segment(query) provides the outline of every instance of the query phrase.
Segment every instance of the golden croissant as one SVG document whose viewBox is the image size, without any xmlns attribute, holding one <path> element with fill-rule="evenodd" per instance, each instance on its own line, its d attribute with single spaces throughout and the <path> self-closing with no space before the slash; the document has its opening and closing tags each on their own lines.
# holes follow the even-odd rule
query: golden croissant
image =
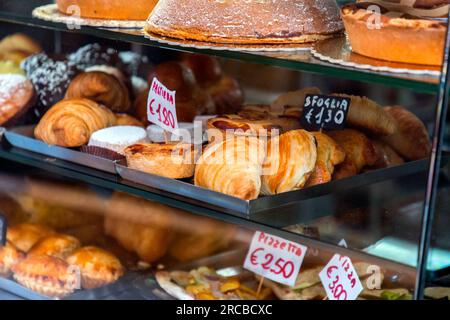
<svg viewBox="0 0 450 320">
<path fill-rule="evenodd" d="M 106 106 L 116 112 L 125 112 L 130 109 L 131 105 L 129 90 L 123 82 L 111 74 L 99 71 L 94 71 L 90 72 L 84 72 L 75 77 L 69 86 L 66 93 L 66 98 L 70 99 L 79 98 L 87 98 Z"/>
<path fill-rule="evenodd" d="M 47 112 L 42 118 L 36 127 L 34 133 L 36 138 L 45 142 L 51 145 L 56 145 L 66 147 L 78 147 L 87 143 L 94 132 L 107 127 L 115 125 L 116 119 L 113 113 L 108 109 L 100 105 L 93 101 L 86 99 L 69 99 L 63 100 L 52 107 Z"/>
<path fill-rule="evenodd" d="M 267 195 L 277 194 L 303 188 L 306 182 L 315 168 L 317 157 L 317 149 L 314 136 L 310 133 L 304 130 L 293 130 L 279 136 L 272 138 L 267 145 L 267 157 L 264 163 L 264 173 L 262 177 L 262 194 Z"/>
<path fill-rule="evenodd" d="M 233 136 L 218 143 L 210 144 L 205 150 L 197 163 L 195 171 L 195 185 L 203 187 L 245 200 L 250 200 L 255 199 L 259 196 L 261 185 L 261 180 L 262 166 L 265 156 L 265 143 L 256 137 Z"/>
</svg>

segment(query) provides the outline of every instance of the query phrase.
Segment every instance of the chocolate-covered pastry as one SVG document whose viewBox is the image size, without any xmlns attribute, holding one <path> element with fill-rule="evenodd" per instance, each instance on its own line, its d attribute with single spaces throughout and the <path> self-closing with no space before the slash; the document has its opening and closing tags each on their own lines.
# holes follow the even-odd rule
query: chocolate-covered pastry
<svg viewBox="0 0 450 320">
<path fill-rule="evenodd" d="M 83 70 L 90 67 L 97 65 L 106 65 L 113 66 L 121 68 L 122 64 L 118 54 L 117 50 L 110 48 L 106 48 L 96 43 L 92 44 L 89 44 L 79 49 L 75 52 L 69 55 L 68 54 L 68 59 L 71 64 L 75 65 L 78 69 Z"/>
</svg>

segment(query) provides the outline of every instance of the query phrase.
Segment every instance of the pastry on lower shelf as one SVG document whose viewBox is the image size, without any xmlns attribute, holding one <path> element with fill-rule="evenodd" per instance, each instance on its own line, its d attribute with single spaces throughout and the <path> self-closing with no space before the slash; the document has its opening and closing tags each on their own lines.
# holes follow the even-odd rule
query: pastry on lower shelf
<svg viewBox="0 0 450 320">
<path fill-rule="evenodd" d="M 271 195 L 296 190 L 303 188 L 315 168 L 317 157 L 317 149 L 314 135 L 304 130 L 294 130 L 273 138 L 268 142 L 267 151 L 267 157 L 264 163 L 262 181 L 261 193 L 265 195 Z"/>
<path fill-rule="evenodd" d="M 377 161 L 371 166 L 366 169 L 372 170 L 375 169 L 386 168 L 395 166 L 400 165 L 405 163 L 405 160 L 392 148 L 386 143 L 380 140 L 372 139 L 373 144 L 377 155 Z"/>
<path fill-rule="evenodd" d="M 289 92 L 282 94 L 273 101 L 271 105 L 271 110 L 275 112 L 293 116 L 300 118 L 303 108 L 306 96 L 306 95 L 311 94 L 321 94 L 321 90 L 316 87 L 308 87 L 300 90 L 294 91 Z"/>
<path fill-rule="evenodd" d="M 66 99 L 89 99 L 105 106 L 116 112 L 126 112 L 131 106 L 130 95 L 129 91 L 124 82 L 112 75 L 101 71 L 92 71 L 90 72 L 85 72 L 80 74 L 73 79 L 68 88 L 66 94 Z"/>
<path fill-rule="evenodd" d="M 7 233 L 7 240 L 11 242 L 16 248 L 23 252 L 27 252 L 41 239 L 54 233 L 53 230 L 45 226 L 38 224 L 25 223 L 17 225 L 8 228 Z"/>
<path fill-rule="evenodd" d="M 14 278 L 17 282 L 25 287 L 43 295 L 56 298 L 62 298 L 74 292 L 77 288 L 78 282 L 77 273 L 68 263 L 61 259 L 46 255 L 31 255 L 14 266 L 13 270 L 14 274 Z"/>
<path fill-rule="evenodd" d="M 131 126 L 115 126 L 113 127 L 107 128 L 94 132 L 91 136 L 89 140 L 88 146 L 101 147 L 118 153 L 124 155 L 125 148 L 133 144 L 142 143 L 146 142 L 147 136 L 145 129 L 139 127 Z"/>
<path fill-rule="evenodd" d="M 345 160 L 335 168 L 333 179 L 340 179 L 356 175 L 366 166 L 372 166 L 377 160 L 377 155 L 373 144 L 369 138 L 359 131 L 352 129 L 347 129 L 339 131 L 331 131 L 326 133 L 343 148 L 346 154 Z"/>
<path fill-rule="evenodd" d="M 194 176 L 195 163 L 197 151 L 194 145 L 185 143 L 148 143 L 146 144 L 136 144 L 128 146 L 124 151 L 127 161 L 128 167 L 137 170 L 169 178 L 177 179 L 188 178 Z"/>
<path fill-rule="evenodd" d="M 77 68 L 83 71 L 91 67 L 95 66 L 104 65 L 108 66 L 119 67 L 119 69 L 122 69 L 122 63 L 117 50 L 113 48 L 103 46 L 97 43 L 91 43 L 79 48 L 78 50 L 68 55 L 67 58 L 70 64 L 77 66 Z"/>
<path fill-rule="evenodd" d="M 421 2 L 425 5 L 422 9 L 409 5 L 399 6 L 399 2 L 393 4 L 386 1 L 365 1 L 359 3 L 347 5 L 342 8 L 342 17 L 352 49 L 355 52 L 375 59 L 423 65 L 441 65 L 443 61 L 447 22 L 436 18 L 446 18 L 448 14 L 448 1 L 439 1 Z M 381 14 L 376 18 L 374 11 L 368 8 L 375 3 Z M 406 2 L 412 4 L 418 1 Z M 379 26 L 374 25 L 379 21 Z"/>
<path fill-rule="evenodd" d="M 410 160 L 416 160 L 425 158 L 429 156 L 431 152 L 431 142 L 426 127 L 420 119 L 412 113 L 404 108 L 399 106 L 385 107 L 385 109 L 395 120 L 397 124 L 397 129 L 392 135 L 381 138 L 386 143 L 402 156 Z"/>
<path fill-rule="evenodd" d="M 323 133 L 319 132 L 313 132 L 316 141 L 317 147 L 317 159 L 314 170 L 309 178 L 306 183 L 305 187 L 326 183 L 332 180 L 333 175 L 335 166 L 339 165 L 344 161 L 346 156 L 345 152 L 342 147 L 337 144 L 334 140 L 327 135 Z"/>
<path fill-rule="evenodd" d="M 218 143 L 211 144 L 206 148 L 197 163 L 195 170 L 195 185 L 219 192 L 245 200 L 250 200 L 255 199 L 259 196 L 261 188 L 261 181 L 262 167 L 266 153 L 266 148 L 265 143 L 256 137 L 237 136 L 233 136 Z"/>
<path fill-rule="evenodd" d="M 159 285 L 170 295 L 180 300 L 262 300 L 269 299 L 273 292 L 268 288 L 263 287 L 259 295 L 257 294 L 256 283 L 251 287 L 247 286 L 237 277 L 228 277 L 222 276 L 214 269 L 206 267 L 202 267 L 188 271 L 160 271 L 156 273 L 156 279 Z"/>
<path fill-rule="evenodd" d="M 106 251 L 97 247 L 90 246 L 88 247 L 83 247 L 73 252 L 66 260 L 69 265 L 79 267 L 81 274 L 81 286 L 85 289 L 94 289 L 117 281 L 124 273 L 124 269 L 118 258 Z"/>
<path fill-rule="evenodd" d="M 146 31 L 162 36 L 184 40 L 192 40 L 223 43 L 242 44 L 288 44 L 310 42 L 327 38 L 343 30 L 343 26 L 339 16 L 339 9 L 334 1 L 320 0 L 262 1 L 234 1 L 228 0 L 220 1 L 198 0 L 160 0 L 147 21 Z"/>
<path fill-rule="evenodd" d="M 66 147 L 78 147 L 82 145 L 87 144 L 92 134 L 99 130 L 115 125 L 116 118 L 110 110 L 102 106 L 91 100 L 85 99 L 68 99 L 60 102 L 55 105 L 44 115 L 35 129 L 34 133 L 36 138 L 43 141 L 48 144 Z"/>
<path fill-rule="evenodd" d="M 296 130 L 301 128 L 300 121 L 300 117 L 293 116 L 280 114 L 272 111 L 271 106 L 267 105 L 244 105 L 237 115 L 245 119 L 255 121 L 259 121 L 266 120 L 275 125 L 279 126 L 282 132 L 287 132 L 292 130 Z"/>
<path fill-rule="evenodd" d="M 7 241 L 5 246 L 0 246 L 0 277 L 9 277 L 12 271 L 12 268 L 18 263 L 25 258 L 25 254 L 16 248 L 11 242 Z"/>
<path fill-rule="evenodd" d="M 80 241 L 72 236 L 60 234 L 57 234 L 45 237 L 40 240 L 28 251 L 28 255 L 47 255 L 63 259 L 67 258 L 74 250 L 78 249 L 81 245 Z"/>
<path fill-rule="evenodd" d="M 32 107 L 35 101 L 35 92 L 32 83 L 23 76 L 22 75 L 8 74 L 0 74 L 0 126 L 7 126 L 14 125 L 16 121 Z"/>
<path fill-rule="evenodd" d="M 220 114 L 233 113 L 238 111 L 241 107 L 244 102 L 244 94 L 242 89 L 237 80 L 233 78 L 227 76 L 223 76 L 219 81 L 205 88 L 207 92 L 211 97 L 214 103 L 214 109 L 208 113 L 216 114 Z"/>
<path fill-rule="evenodd" d="M 116 125 L 119 126 L 135 126 L 144 128 L 145 126 L 143 122 L 132 116 L 124 113 L 117 113 L 115 114 L 116 120 Z"/>
<path fill-rule="evenodd" d="M 81 17 L 86 18 L 113 20 L 146 20 L 148 16 L 158 1 L 159 0 L 134 0 L 131 6 L 129 1 L 120 1 L 90 0 L 56 0 L 59 12 L 72 16 L 73 12 L 70 10 L 71 6 L 79 6 Z"/>
</svg>

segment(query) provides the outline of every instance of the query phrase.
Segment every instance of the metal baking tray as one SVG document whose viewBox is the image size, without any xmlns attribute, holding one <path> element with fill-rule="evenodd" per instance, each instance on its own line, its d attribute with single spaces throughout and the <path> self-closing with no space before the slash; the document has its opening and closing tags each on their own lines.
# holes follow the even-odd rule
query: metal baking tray
<svg viewBox="0 0 450 320">
<path fill-rule="evenodd" d="M 244 200 L 197 186 L 186 180 L 179 180 L 171 179 L 138 171 L 127 167 L 124 162 L 117 162 L 116 167 L 117 173 L 124 179 L 138 184 L 168 192 L 167 196 L 172 196 L 186 202 L 192 203 L 223 212 L 236 214 L 247 217 L 256 213 L 267 212 L 284 207 L 310 199 L 319 197 L 330 194 L 341 193 L 344 191 L 406 176 L 414 175 L 418 173 L 427 171 L 429 164 L 429 160 L 425 159 L 424 160 L 412 161 L 399 166 L 388 168 L 360 174 L 352 177 L 323 184 L 299 190 L 293 191 L 271 196 L 262 196 L 257 199 L 248 201 Z M 449 161 L 443 161 L 444 164 Z"/>
<path fill-rule="evenodd" d="M 9 143 L 13 146 L 30 151 L 51 157 L 68 161 L 109 173 L 116 174 L 115 165 L 114 161 L 109 160 L 92 155 L 81 152 L 75 149 L 66 148 L 57 146 L 52 146 L 34 138 L 34 126 L 22 126 L 10 129 L 4 132 L 4 136 Z"/>
</svg>

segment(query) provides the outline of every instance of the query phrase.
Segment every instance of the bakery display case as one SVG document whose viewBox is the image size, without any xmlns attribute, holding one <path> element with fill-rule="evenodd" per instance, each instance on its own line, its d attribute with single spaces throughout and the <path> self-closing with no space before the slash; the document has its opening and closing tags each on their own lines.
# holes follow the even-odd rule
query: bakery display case
<svg viewBox="0 0 450 320">
<path fill-rule="evenodd" d="M 0 241 L 0 299 L 96 299 L 267 300 L 271 299 L 316 300 L 332 299 L 319 274 L 335 254 L 350 259 L 362 285 L 357 299 L 449 299 L 450 242 L 446 228 L 449 217 L 450 160 L 448 115 L 448 5 L 446 1 L 419 1 L 412 5 L 396 1 L 236 1 L 176 0 L 142 1 L 111 8 L 93 7 L 91 1 L 39 0 L 23 2 L 4 0 L 0 1 Z M 255 231 L 283 238 L 308 248 L 294 286 L 283 285 L 257 275 L 243 267 Z M 163 104 L 176 106 L 175 114 Z M 188 5 L 192 10 L 177 10 Z"/>
</svg>

